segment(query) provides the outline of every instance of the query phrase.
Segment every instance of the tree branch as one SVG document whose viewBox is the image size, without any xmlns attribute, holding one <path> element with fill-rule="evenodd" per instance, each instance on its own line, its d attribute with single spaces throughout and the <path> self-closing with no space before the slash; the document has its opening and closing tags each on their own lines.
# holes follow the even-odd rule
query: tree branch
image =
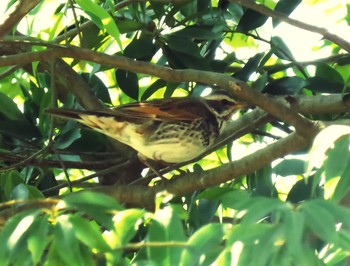
<svg viewBox="0 0 350 266">
<path fill-rule="evenodd" d="M 14 2 L 14 3 L 1 18 L 0 21 L 0 39 L 1 39 L 10 32 L 15 25 L 28 13 L 42 1 L 40 0 L 33 0 L 29 1 L 25 0 L 19 0 Z"/>
<path fill-rule="evenodd" d="M 19 55 L 13 55 L 0 58 L 0 66 L 8 66 L 20 63 L 27 64 L 36 61 L 48 60 L 50 58 L 54 58 L 67 57 L 94 62 L 99 64 L 112 66 L 126 70 L 147 74 L 158 77 L 168 81 L 179 82 L 197 82 L 210 85 L 216 85 L 231 92 L 235 96 L 240 99 L 260 107 L 277 118 L 291 125 L 305 137 L 309 137 L 313 136 L 312 130 L 317 130 L 311 121 L 304 118 L 297 113 L 287 107 L 260 93 L 249 88 L 248 85 L 227 75 L 213 72 L 190 69 L 182 70 L 176 70 L 146 62 L 138 61 L 118 55 L 109 55 L 98 52 L 71 46 L 67 47 L 47 44 L 50 48 L 44 51 L 23 53 Z"/>
<path fill-rule="evenodd" d="M 264 5 L 258 4 L 254 1 L 248 0 L 230 0 L 230 1 L 251 9 L 274 19 L 276 19 L 302 29 L 322 35 L 324 39 L 326 39 L 336 44 L 345 50 L 350 54 L 350 43 L 336 35 L 329 32 L 327 29 L 308 24 L 291 18 L 280 12 L 272 10 Z"/>
</svg>

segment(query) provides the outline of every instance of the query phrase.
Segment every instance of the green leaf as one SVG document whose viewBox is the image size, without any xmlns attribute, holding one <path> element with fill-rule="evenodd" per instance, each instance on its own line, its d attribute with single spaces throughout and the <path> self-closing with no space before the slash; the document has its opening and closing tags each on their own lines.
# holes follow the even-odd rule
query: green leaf
<svg viewBox="0 0 350 266">
<path fill-rule="evenodd" d="M 62 150 L 67 148 L 78 139 L 81 137 L 80 130 L 80 128 L 76 127 L 76 122 L 74 121 L 68 121 L 67 123 L 61 132 L 61 133 L 58 139 L 55 141 L 54 146 L 54 147 L 58 149 L 62 149 Z M 72 124 L 73 127 L 74 125 L 74 128 L 70 129 Z"/>
<path fill-rule="evenodd" d="M 56 251 L 62 260 L 68 265 L 84 265 L 82 255 L 80 251 L 80 247 L 79 242 L 75 234 L 75 231 L 73 226 L 69 220 L 69 215 L 60 215 L 54 228 L 54 240 Z"/>
<path fill-rule="evenodd" d="M 100 229 L 96 223 L 90 222 L 87 220 L 79 216 L 75 215 L 72 215 L 68 217 L 71 224 L 72 224 L 75 235 L 78 239 L 90 248 L 93 249 L 97 249 L 99 252 L 104 253 L 111 250 L 110 246 L 108 245 L 102 236 L 102 232 L 101 234 Z"/>
<path fill-rule="evenodd" d="M 5 201 L 6 200 L 8 200 L 12 199 L 12 192 L 14 188 L 20 184 L 23 184 L 24 182 L 23 176 L 17 171 L 15 170 L 11 170 L 13 171 L 2 173 L 1 176 L 1 184 L 0 188 L 4 196 Z"/>
<path fill-rule="evenodd" d="M 121 50 L 123 49 L 122 47 L 122 43 L 120 39 L 120 33 L 116 24 L 114 20 L 105 9 L 104 9 L 100 6 L 94 2 L 90 0 L 76 0 L 76 3 L 85 11 L 87 15 L 89 15 L 92 21 L 102 30 L 106 30 L 117 42 Z"/>
<path fill-rule="evenodd" d="M 14 120 L 25 120 L 25 118 L 21 111 L 18 108 L 17 104 L 10 98 L 6 95 L 4 93 L 0 92 L 0 113 L 6 117 L 7 119 Z"/>
<path fill-rule="evenodd" d="M 127 210 L 121 211 L 116 214 L 113 218 L 114 223 L 115 227 L 114 228 L 115 238 L 113 248 L 116 248 L 126 244 L 134 237 L 137 231 L 139 226 L 143 219 L 146 213 L 144 210 L 134 209 L 129 209 Z"/>
<path fill-rule="evenodd" d="M 242 223 L 243 224 L 250 224 L 255 223 L 265 218 L 270 215 L 271 215 L 272 212 L 287 208 L 286 207 L 286 204 L 277 199 L 266 198 L 262 197 L 252 197 L 246 213 L 243 218 Z"/>
<path fill-rule="evenodd" d="M 307 170 L 307 176 L 310 176 L 311 171 L 318 168 L 321 168 L 326 157 L 326 153 L 333 145 L 338 139 L 344 136 L 350 135 L 350 127 L 341 125 L 331 125 L 322 130 L 315 138 L 311 149 L 309 153 L 309 158 Z"/>
<path fill-rule="evenodd" d="M 342 93 L 344 88 L 344 83 L 336 82 L 334 82 L 324 77 L 311 77 L 306 79 L 306 80 L 309 84 L 305 87 L 308 89 L 314 92 L 321 93 Z"/>
<path fill-rule="evenodd" d="M 10 265 L 10 258 L 15 250 L 19 245 L 22 241 L 21 247 L 24 248 L 23 242 L 24 238 L 23 235 L 34 221 L 37 214 L 37 210 L 30 210 L 28 211 L 22 212 L 10 218 L 5 224 L 0 233 L 0 240 L 2 244 L 2 248 L 0 250 L 0 260 L 3 265 Z M 25 225 L 24 222 L 28 222 Z M 17 227 L 20 225 L 21 223 L 21 227 Z"/>
<path fill-rule="evenodd" d="M 267 84 L 263 91 L 265 93 L 271 94 L 274 95 L 296 95 L 300 93 L 304 87 L 308 85 L 308 82 L 304 79 L 300 77 L 296 76 L 292 77 L 283 77 L 279 79 L 274 80 Z"/>
<path fill-rule="evenodd" d="M 280 0 L 276 5 L 274 10 L 282 13 L 286 15 L 287 15 L 291 14 L 294 10 L 302 1 L 303 0 L 292 0 L 294 1 L 286 0 Z M 280 20 L 273 19 L 273 27 L 276 27 L 280 22 Z"/>
<path fill-rule="evenodd" d="M 164 244 L 164 246 L 154 247 L 151 246 L 147 247 L 147 251 L 148 259 L 152 260 L 159 265 L 179 265 L 180 260 L 182 251 L 185 247 L 181 247 L 182 242 L 183 244 L 186 239 L 183 230 L 183 226 L 180 220 L 175 214 L 172 208 L 170 207 L 156 211 L 150 225 L 147 237 L 147 242 L 151 243 L 154 242 L 158 243 L 161 242 L 169 242 L 181 244 L 179 246 L 167 244 Z"/>
<path fill-rule="evenodd" d="M 294 56 L 292 54 L 290 50 L 283 40 L 283 39 L 277 36 L 275 36 L 271 38 L 271 49 L 276 56 L 283 60 L 293 61 L 294 60 Z"/>
<path fill-rule="evenodd" d="M 304 224 L 304 217 L 301 213 L 297 212 L 288 211 L 283 214 L 283 222 L 282 224 L 284 232 L 287 250 L 290 255 L 293 259 L 293 261 L 299 261 L 299 265 L 301 265 L 302 259 L 305 255 L 305 251 L 303 249 Z"/>
<path fill-rule="evenodd" d="M 336 235 L 336 222 L 335 218 L 328 209 L 328 205 L 323 203 L 325 202 L 321 200 L 311 200 L 305 202 L 301 204 L 300 209 L 301 213 L 304 215 L 304 219 L 307 226 L 312 231 L 319 237 L 323 240 L 327 242 L 334 242 Z"/>
<path fill-rule="evenodd" d="M 68 195 L 64 198 L 64 202 L 68 205 L 67 206 L 90 215 L 97 221 L 104 225 L 109 229 L 113 228 L 112 213 L 117 210 L 121 210 L 124 208 L 120 204 L 111 197 L 105 195 L 100 193 L 88 191 L 84 191 L 79 193 L 73 193 Z"/>
<path fill-rule="evenodd" d="M 305 173 L 305 161 L 297 159 L 287 159 L 283 160 L 275 166 L 274 166 L 272 170 L 277 175 L 283 176 L 296 175 L 301 175 Z"/>
<path fill-rule="evenodd" d="M 249 9 L 247 9 L 244 13 L 239 22 L 237 26 L 237 31 L 246 32 L 253 30 L 263 25 L 267 21 L 268 17 L 256 11 Z"/>
<path fill-rule="evenodd" d="M 87 73 L 83 73 L 82 76 L 84 80 L 88 83 L 91 89 L 94 93 L 101 101 L 105 103 L 110 104 L 112 103 L 108 89 L 108 88 L 102 80 L 95 74 Z"/>
<path fill-rule="evenodd" d="M 158 79 L 148 87 L 144 92 L 141 97 L 141 101 L 144 101 L 148 99 L 156 92 L 160 89 L 165 87 L 167 84 L 168 83 L 164 80 L 162 79 Z"/>
<path fill-rule="evenodd" d="M 208 25 L 203 26 L 199 26 L 195 25 L 197 26 L 192 26 L 186 27 L 182 29 L 171 34 L 173 36 L 175 36 L 181 38 L 191 39 L 206 40 L 210 40 L 221 39 L 222 37 L 222 32 L 220 31 L 213 32 L 214 29 L 213 26 L 206 26 Z"/>
<path fill-rule="evenodd" d="M 209 259 L 215 259 L 224 248 L 221 244 L 223 240 L 225 233 L 224 224 L 216 224 L 212 223 L 205 226 L 201 228 L 192 235 L 189 239 L 187 243 L 189 247 L 182 252 L 181 260 L 180 265 L 200 265 L 198 264 L 207 265 L 211 265 L 212 261 Z M 204 262 L 202 259 L 204 256 Z"/>
<path fill-rule="evenodd" d="M 182 53 L 182 54 L 189 55 L 194 57 L 201 58 L 199 47 L 192 41 L 188 39 L 184 38 L 180 38 L 173 35 L 165 35 L 163 37 L 166 42 L 171 50 Z"/>
<path fill-rule="evenodd" d="M 130 97 L 135 100 L 138 100 L 139 94 L 139 90 L 138 77 L 136 73 L 134 72 L 128 71 L 121 69 L 117 69 L 116 74 L 116 79 L 118 84 L 120 88 L 124 93 Z"/>
<path fill-rule="evenodd" d="M 345 16 L 345 20 L 350 27 L 350 4 L 346 4 L 347 11 L 347 15 Z"/>
<path fill-rule="evenodd" d="M 150 61 L 153 57 L 156 52 L 157 52 L 158 48 L 154 43 L 152 38 L 149 36 L 142 35 L 139 39 L 135 39 L 125 48 L 124 53 L 125 56 L 139 60 L 146 61 Z M 142 47 L 142 49 L 139 48 Z"/>
<path fill-rule="evenodd" d="M 344 172 L 348 167 L 350 160 L 350 135 L 347 135 L 343 136 L 334 142 L 334 146 L 329 148 L 331 149 L 326 151 L 326 159 L 324 162 L 324 166 L 323 164 L 326 180 L 329 180 L 333 178 L 342 176 Z"/>
<path fill-rule="evenodd" d="M 242 69 L 234 74 L 233 77 L 239 79 L 243 81 L 248 81 L 251 75 L 255 72 L 257 72 L 258 69 L 257 69 L 260 62 L 264 55 L 264 53 L 258 53 L 249 59 Z"/>
<path fill-rule="evenodd" d="M 36 220 L 33 225 L 31 229 L 30 234 L 28 238 L 28 248 L 32 255 L 33 264 L 35 265 L 39 263 L 41 260 L 45 250 L 50 240 L 48 236 L 49 230 L 49 224 L 48 220 L 49 216 L 48 215 L 44 215 L 36 218 Z"/>
<path fill-rule="evenodd" d="M 286 200 L 292 203 L 298 203 L 306 200 L 311 198 L 312 194 L 313 185 L 314 179 L 313 177 L 309 177 L 307 180 L 303 179 L 297 181 L 293 186 L 289 192 Z M 319 190 L 318 193 L 316 194 L 319 194 Z"/>
<path fill-rule="evenodd" d="M 309 78 L 306 80 L 310 83 L 309 84 L 307 88 L 315 92 L 342 93 L 345 85 L 345 84 L 343 79 L 340 73 L 333 68 L 326 64 L 322 63 L 318 63 L 316 67 L 316 69 L 315 76 Z"/>
</svg>

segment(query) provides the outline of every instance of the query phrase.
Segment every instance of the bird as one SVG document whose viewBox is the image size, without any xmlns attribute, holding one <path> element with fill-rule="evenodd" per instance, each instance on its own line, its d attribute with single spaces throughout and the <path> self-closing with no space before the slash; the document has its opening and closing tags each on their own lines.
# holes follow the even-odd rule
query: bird
<svg viewBox="0 0 350 266">
<path fill-rule="evenodd" d="M 207 96 L 203 97 L 177 97 L 140 102 L 131 103 L 115 107 L 98 110 L 78 110 L 59 108 L 46 109 L 45 112 L 53 116 L 76 120 L 88 127 L 130 146 L 138 152 L 140 158 L 161 162 L 168 164 L 176 164 L 190 161 L 204 153 L 215 141 L 219 136 L 227 122 L 235 112 L 248 106 L 245 102 L 236 100 L 227 91 L 222 90 L 215 90 Z"/>
</svg>

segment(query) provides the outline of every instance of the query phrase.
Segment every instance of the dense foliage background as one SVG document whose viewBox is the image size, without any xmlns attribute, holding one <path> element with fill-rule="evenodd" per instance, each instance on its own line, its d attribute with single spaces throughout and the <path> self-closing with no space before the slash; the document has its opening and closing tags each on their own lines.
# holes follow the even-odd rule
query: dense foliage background
<svg viewBox="0 0 350 266">
<path fill-rule="evenodd" d="M 285 265 L 348 265 L 350 248 L 349 170 L 350 152 L 349 86 L 350 82 L 350 44 L 346 39 L 350 23 L 350 6 L 346 1 L 232 0 L 177 0 L 169 1 L 117 0 L 18 1 L 8 0 L 1 4 L 0 41 L 0 244 L 0 260 L 2 265 Z M 216 145 L 195 161 L 160 170 L 167 182 L 146 171 L 133 150 L 74 122 L 54 119 L 44 113 L 44 109 L 59 106 L 75 109 L 93 109 L 143 100 L 204 94 L 216 86 L 226 89 L 239 99 L 256 107 L 236 115 Z"/>
</svg>

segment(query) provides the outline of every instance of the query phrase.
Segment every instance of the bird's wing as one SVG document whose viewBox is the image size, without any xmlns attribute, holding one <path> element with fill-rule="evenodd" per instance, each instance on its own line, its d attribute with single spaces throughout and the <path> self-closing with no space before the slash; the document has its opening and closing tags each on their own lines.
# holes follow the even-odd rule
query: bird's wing
<svg viewBox="0 0 350 266">
<path fill-rule="evenodd" d="M 133 103 L 117 107 L 109 110 L 111 112 L 115 112 L 116 116 L 117 114 L 128 117 L 143 118 L 162 121 L 171 120 L 192 121 L 198 118 L 198 112 L 194 111 L 201 108 L 205 108 L 205 106 L 200 99 L 193 98 L 189 100 L 186 98 L 171 98 L 169 99 L 156 100 L 148 102 Z"/>
</svg>

